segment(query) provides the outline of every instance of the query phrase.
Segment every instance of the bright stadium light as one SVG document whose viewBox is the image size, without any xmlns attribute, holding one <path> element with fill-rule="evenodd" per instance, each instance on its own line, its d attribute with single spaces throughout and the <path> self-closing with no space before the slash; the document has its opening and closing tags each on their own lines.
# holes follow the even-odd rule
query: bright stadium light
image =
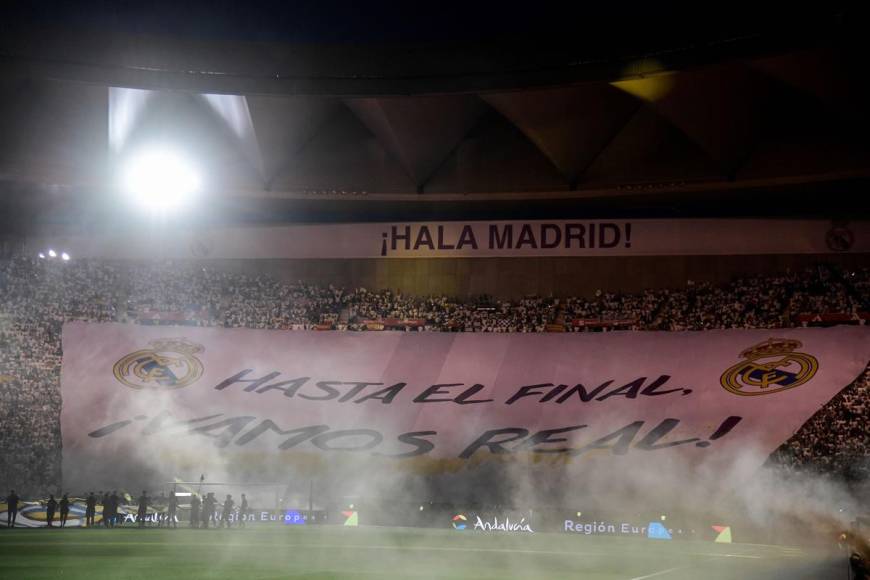
<svg viewBox="0 0 870 580">
<path fill-rule="evenodd" d="M 61 259 L 64 261 L 68 261 L 70 260 L 70 256 L 67 252 L 63 252 L 61 255 Z"/>
<path fill-rule="evenodd" d="M 50 258 L 54 258 L 58 255 L 56 253 L 53 249 L 49 249 L 48 252 L 48 254 Z"/>
<path fill-rule="evenodd" d="M 122 176 L 122 184 L 125 190 L 137 205 L 155 212 L 160 212 L 178 208 L 188 203 L 200 187 L 201 183 L 199 175 L 191 163 L 181 155 L 171 150 L 156 149 L 142 152 L 129 160 L 124 168 Z"/>
<path fill-rule="evenodd" d="M 41 259 L 45 259 L 46 256 L 45 255 L 43 252 L 39 252 L 38 255 L 39 258 Z"/>
</svg>

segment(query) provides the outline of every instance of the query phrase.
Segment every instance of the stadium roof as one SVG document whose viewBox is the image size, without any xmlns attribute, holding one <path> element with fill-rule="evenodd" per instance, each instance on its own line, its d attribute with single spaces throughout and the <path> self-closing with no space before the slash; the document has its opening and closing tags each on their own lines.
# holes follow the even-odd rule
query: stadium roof
<svg viewBox="0 0 870 580">
<path fill-rule="evenodd" d="M 28 26 L 8 27 L 0 41 L 0 202 L 27 208 L 47 199 L 64 211 L 99 206 L 112 179 L 111 103 L 121 87 L 151 91 L 127 129 L 129 143 L 166 138 L 192 147 L 204 165 L 217 206 L 240 209 L 253 219 L 293 213 L 296 219 L 391 218 L 396 208 L 409 207 L 414 215 L 524 211 L 551 215 L 556 208 L 582 208 L 586 212 L 647 211 L 667 213 L 678 206 L 692 213 L 716 212 L 725 203 L 751 206 L 744 213 L 813 213 L 864 186 L 870 175 L 868 84 L 861 36 L 843 12 L 832 11 L 774 25 L 763 12 L 756 28 L 719 15 L 721 26 L 689 36 L 682 20 L 645 37 L 637 24 L 626 29 L 640 34 L 632 41 L 603 43 L 597 48 L 566 35 L 551 43 L 507 42 L 469 44 L 462 30 L 452 32 L 460 41 L 421 44 L 292 44 L 265 29 L 256 38 L 229 36 L 219 25 L 195 34 L 154 35 L 155 23 L 129 31 L 129 19 L 115 15 L 116 30 L 93 29 L 102 22 L 26 19 Z M 206 94 L 242 94 L 244 127 L 234 126 Z M 847 214 L 867 212 L 867 202 L 849 203 Z M 601 39 L 608 27 L 587 37 Z"/>
</svg>

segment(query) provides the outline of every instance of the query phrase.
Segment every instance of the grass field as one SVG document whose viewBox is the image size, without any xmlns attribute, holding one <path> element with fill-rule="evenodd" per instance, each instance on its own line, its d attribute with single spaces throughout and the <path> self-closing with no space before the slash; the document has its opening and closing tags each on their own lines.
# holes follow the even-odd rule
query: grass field
<svg viewBox="0 0 870 580">
<path fill-rule="evenodd" d="M 368 578 L 456 578 L 503 579 L 512 578 L 675 580 L 680 579 L 770 579 L 809 580 L 847 578 L 845 560 L 811 550 L 789 547 L 685 541 L 664 541 L 555 534 L 487 534 L 464 531 L 405 528 L 310 527 L 250 528 L 241 530 L 89 529 L 0 529 L 0 578 L 21 580 L 40 579 L 94 580 L 105 579 L 249 580 Z"/>
</svg>

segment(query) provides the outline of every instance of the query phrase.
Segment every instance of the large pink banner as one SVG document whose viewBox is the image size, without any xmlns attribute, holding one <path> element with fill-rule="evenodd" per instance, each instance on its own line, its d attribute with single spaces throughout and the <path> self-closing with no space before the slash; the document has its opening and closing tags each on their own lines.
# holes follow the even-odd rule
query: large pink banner
<svg viewBox="0 0 870 580">
<path fill-rule="evenodd" d="M 690 462 L 727 461 L 753 447 L 762 459 L 790 437 L 807 419 L 861 373 L 870 357 L 870 329 L 859 327 L 811 329 L 686 332 L 616 332 L 601 334 L 504 334 L 367 332 L 355 333 L 142 326 L 70 322 L 63 327 L 62 413 L 65 477 L 84 480 L 110 462 L 120 472 L 129 464 L 155 463 L 177 473 L 197 472 L 201 464 L 227 457 L 250 469 L 292 457 L 361 455 L 382 461 L 449 466 L 500 456 L 620 456 L 681 454 Z"/>
</svg>

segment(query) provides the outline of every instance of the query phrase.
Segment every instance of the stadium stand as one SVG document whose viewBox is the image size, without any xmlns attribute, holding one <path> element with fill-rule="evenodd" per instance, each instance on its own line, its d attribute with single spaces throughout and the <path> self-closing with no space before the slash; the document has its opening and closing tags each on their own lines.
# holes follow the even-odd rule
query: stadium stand
<svg viewBox="0 0 870 580">
<path fill-rule="evenodd" d="M 637 295 L 596 292 L 592 297 L 527 297 L 513 302 L 485 295 L 461 302 L 444 296 L 416 297 L 388 290 L 349 289 L 300 283 L 286 284 L 265 275 L 252 276 L 214 269 L 197 262 L 110 263 L 105 261 L 36 259 L 20 255 L 0 263 L 0 415 L 1 481 L 16 472 L 15 487 L 33 493 L 53 490 L 60 479 L 61 452 L 60 411 L 61 324 L 71 320 L 300 330 L 498 332 L 598 332 L 624 329 L 681 331 L 735 328 L 776 328 L 838 324 L 865 324 L 870 316 L 870 268 L 851 271 L 823 264 L 797 272 L 737 279 L 725 285 L 687 282 L 685 288 L 649 291 Z M 864 479 L 870 474 L 863 460 L 870 452 L 870 409 L 865 402 L 870 383 L 870 369 L 844 390 L 771 458 L 793 468 L 807 467 L 850 479 Z"/>
</svg>

